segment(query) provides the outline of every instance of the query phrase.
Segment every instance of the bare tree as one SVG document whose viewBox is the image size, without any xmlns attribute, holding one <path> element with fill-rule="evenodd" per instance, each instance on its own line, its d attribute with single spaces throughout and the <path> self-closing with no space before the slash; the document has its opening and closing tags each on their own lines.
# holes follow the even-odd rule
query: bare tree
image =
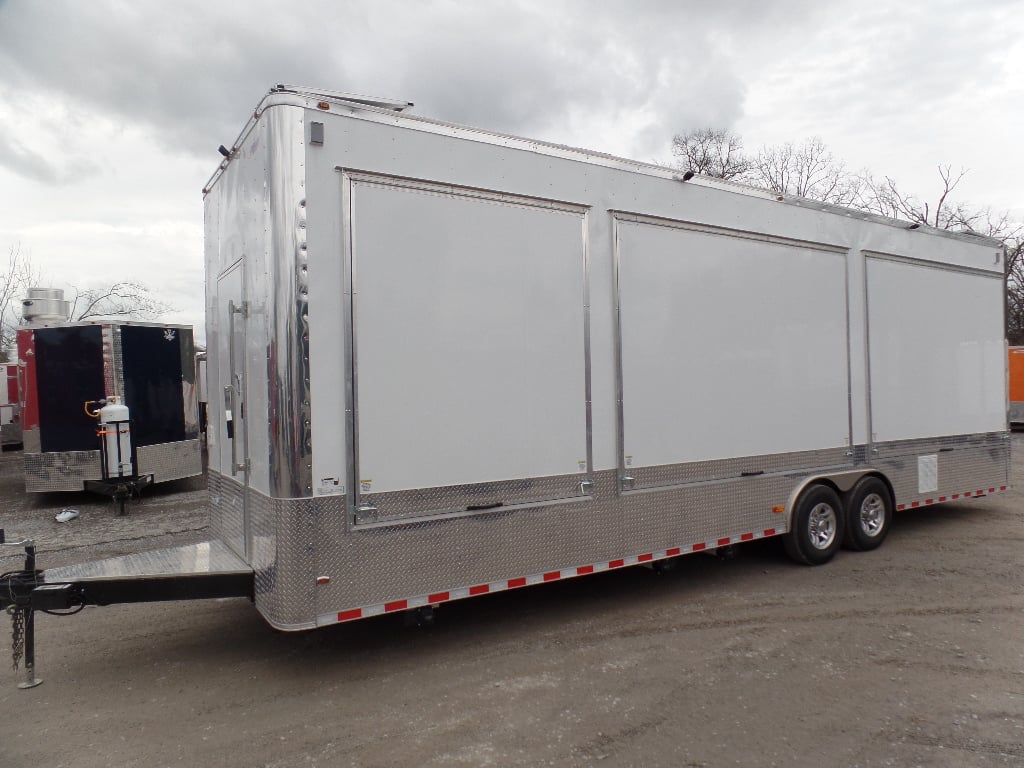
<svg viewBox="0 0 1024 768">
<path fill-rule="evenodd" d="M 82 320 L 99 318 L 154 319 L 171 310 L 171 306 L 155 298 L 148 287 L 138 282 L 130 281 L 121 281 L 105 287 L 84 289 L 75 288 L 76 294 L 72 302 L 71 317 L 75 320 Z"/>
<path fill-rule="evenodd" d="M 747 177 L 751 183 L 779 194 L 795 195 L 837 205 L 850 206 L 856 202 L 861 193 L 862 179 L 860 175 L 849 172 L 843 162 L 835 157 L 823 142 L 817 137 L 807 139 L 797 146 L 789 142 L 782 145 L 771 147 L 764 147 L 752 161 Z"/>
<path fill-rule="evenodd" d="M 16 332 L 21 320 L 22 301 L 27 294 L 27 289 L 40 281 L 40 272 L 33 267 L 29 254 L 21 248 L 20 244 L 10 246 L 6 271 L 0 274 L 0 359 L 11 359 L 16 345 Z"/>
<path fill-rule="evenodd" d="M 1009 344 L 1017 346 L 1024 345 L 1024 238 L 1019 227 L 1016 235 L 1006 242 L 1007 283 L 1006 298 L 1007 302 L 1006 311 L 1007 339 Z"/>
<path fill-rule="evenodd" d="M 960 231 L 974 231 L 989 230 L 981 233 L 995 236 L 996 229 L 986 226 L 986 219 L 992 218 L 989 210 L 975 210 L 963 202 L 954 202 L 950 197 L 968 172 L 965 168 L 955 174 L 949 165 L 937 167 L 942 184 L 934 201 L 919 200 L 916 196 L 902 192 L 892 178 L 888 177 L 879 180 L 866 175 L 862 177 L 861 195 L 855 203 L 856 207 L 886 216 L 903 219 L 941 229 Z"/>
<path fill-rule="evenodd" d="M 723 129 L 702 128 L 685 134 L 678 134 L 673 138 L 672 153 L 679 159 L 678 163 L 679 167 L 701 175 L 729 180 L 742 178 L 749 170 L 750 164 L 743 152 L 742 140 L 739 136 Z"/>
</svg>

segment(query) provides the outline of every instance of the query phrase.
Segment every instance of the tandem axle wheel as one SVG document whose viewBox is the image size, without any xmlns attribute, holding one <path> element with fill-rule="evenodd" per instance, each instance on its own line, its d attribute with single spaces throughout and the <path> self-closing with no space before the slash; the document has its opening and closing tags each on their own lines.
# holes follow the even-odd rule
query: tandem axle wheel
<svg viewBox="0 0 1024 768">
<path fill-rule="evenodd" d="M 788 555 L 797 562 L 808 565 L 819 565 L 828 562 L 842 546 L 859 551 L 874 549 L 881 545 L 889 531 L 893 512 L 892 496 L 886 483 L 877 476 L 870 475 L 860 479 L 849 491 L 841 496 L 834 488 L 823 483 L 813 484 L 803 491 L 794 505 L 790 529 L 783 540 Z"/>
</svg>

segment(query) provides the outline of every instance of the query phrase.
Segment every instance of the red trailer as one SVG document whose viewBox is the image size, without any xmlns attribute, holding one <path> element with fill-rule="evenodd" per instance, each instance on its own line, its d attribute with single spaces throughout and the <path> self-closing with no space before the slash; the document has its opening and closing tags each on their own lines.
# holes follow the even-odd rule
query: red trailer
<svg viewBox="0 0 1024 768">
<path fill-rule="evenodd" d="M 20 385 L 19 368 L 17 363 L 0 363 L 0 411 L 0 445 L 7 447 L 22 446 L 22 430 L 20 398 Z"/>
</svg>

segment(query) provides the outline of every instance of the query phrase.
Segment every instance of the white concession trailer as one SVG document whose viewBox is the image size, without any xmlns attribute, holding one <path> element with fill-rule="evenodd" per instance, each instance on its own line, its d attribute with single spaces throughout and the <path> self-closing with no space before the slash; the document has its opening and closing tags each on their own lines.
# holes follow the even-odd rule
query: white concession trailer
<svg viewBox="0 0 1024 768">
<path fill-rule="evenodd" d="M 209 493 L 215 541 L 161 555 L 164 571 L 247 574 L 257 609 L 274 628 L 303 629 L 628 566 L 780 535 L 793 558 L 812 565 L 828 560 L 842 543 L 861 551 L 881 544 L 895 510 L 1006 491 L 1009 469 L 1003 248 L 992 240 L 944 232 L 591 152 L 415 117 L 400 103 L 278 85 L 264 98 L 204 190 L 207 287 Z M 46 581 L 83 584 L 105 571 L 94 567 L 45 571 Z"/>
</svg>

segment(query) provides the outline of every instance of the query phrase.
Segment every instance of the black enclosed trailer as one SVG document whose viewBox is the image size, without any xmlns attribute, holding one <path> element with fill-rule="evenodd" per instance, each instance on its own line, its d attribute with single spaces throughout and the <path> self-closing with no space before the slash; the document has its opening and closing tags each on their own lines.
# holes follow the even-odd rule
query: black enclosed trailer
<svg viewBox="0 0 1024 768">
<path fill-rule="evenodd" d="M 23 373 L 23 434 L 26 490 L 30 492 L 79 491 L 104 478 L 97 413 L 100 405 L 108 400 L 123 403 L 130 410 L 132 447 L 137 456 L 137 475 L 155 483 L 199 475 L 202 469 L 192 327 L 180 325 L 103 321 L 48 324 L 18 329 L 18 354 Z"/>
</svg>

